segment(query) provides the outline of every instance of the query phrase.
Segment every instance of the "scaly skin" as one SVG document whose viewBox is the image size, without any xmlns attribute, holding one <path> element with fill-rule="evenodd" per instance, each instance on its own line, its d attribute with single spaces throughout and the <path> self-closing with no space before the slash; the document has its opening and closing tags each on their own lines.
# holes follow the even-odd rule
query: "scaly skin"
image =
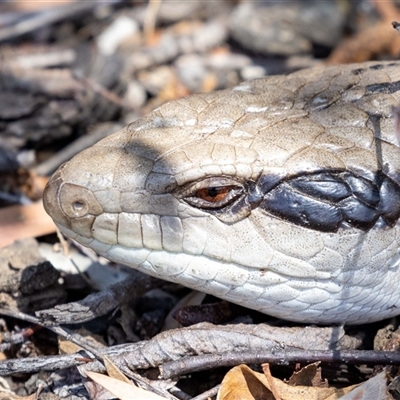
<svg viewBox="0 0 400 400">
<path fill-rule="evenodd" d="M 374 62 L 363 64 L 305 70 L 286 76 L 274 76 L 246 82 L 231 90 L 191 96 L 166 104 L 81 153 L 59 168 L 47 186 L 44 197 L 45 207 L 63 233 L 111 260 L 125 264 L 151 275 L 175 282 L 284 319 L 303 322 L 357 324 L 383 319 L 400 313 L 400 222 L 400 152 L 394 133 L 392 109 L 400 100 L 400 62 Z"/>
</svg>

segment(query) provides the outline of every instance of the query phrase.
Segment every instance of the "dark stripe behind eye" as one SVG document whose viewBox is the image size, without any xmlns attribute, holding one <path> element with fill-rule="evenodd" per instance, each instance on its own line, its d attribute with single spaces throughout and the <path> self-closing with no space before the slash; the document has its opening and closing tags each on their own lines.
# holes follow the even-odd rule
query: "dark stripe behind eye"
<svg viewBox="0 0 400 400">
<path fill-rule="evenodd" d="M 400 187 L 393 181 L 381 172 L 376 173 L 373 182 L 346 171 L 324 171 L 283 180 L 264 194 L 264 199 L 259 206 L 270 214 L 295 224 L 311 229 L 327 232 L 336 232 L 340 226 L 352 226 L 358 229 L 366 231 L 372 228 L 378 220 L 384 221 L 378 227 L 393 226 L 400 217 Z M 267 179 L 260 178 L 261 183 Z"/>
</svg>

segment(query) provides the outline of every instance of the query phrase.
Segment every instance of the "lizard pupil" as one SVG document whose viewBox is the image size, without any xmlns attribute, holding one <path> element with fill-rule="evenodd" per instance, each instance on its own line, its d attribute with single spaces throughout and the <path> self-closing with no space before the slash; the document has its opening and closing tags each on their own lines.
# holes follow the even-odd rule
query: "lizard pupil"
<svg viewBox="0 0 400 400">
<path fill-rule="evenodd" d="M 197 191 L 196 196 L 201 199 L 209 202 L 216 203 L 223 200 L 228 194 L 231 189 L 231 186 L 218 186 L 214 187 L 210 187 L 201 189 Z"/>
<path fill-rule="evenodd" d="M 214 197 L 218 196 L 221 192 L 221 188 L 217 187 L 212 187 L 208 189 L 208 196 L 213 197 Z M 223 191 L 223 188 L 222 189 Z"/>
</svg>

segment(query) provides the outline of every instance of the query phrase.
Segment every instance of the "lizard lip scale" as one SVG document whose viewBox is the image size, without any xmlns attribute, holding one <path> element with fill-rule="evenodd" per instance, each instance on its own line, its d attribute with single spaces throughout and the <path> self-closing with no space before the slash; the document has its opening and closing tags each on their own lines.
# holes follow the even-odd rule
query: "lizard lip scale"
<svg viewBox="0 0 400 400">
<path fill-rule="evenodd" d="M 245 82 L 231 90 L 191 96 L 166 104 L 79 154 L 58 169 L 47 185 L 44 196 L 45 208 L 62 232 L 105 257 L 166 280 L 172 281 L 287 320 L 323 324 L 337 323 L 358 324 L 380 320 L 400 313 L 400 150 L 395 137 L 392 110 L 400 101 L 400 62 L 373 62 L 369 63 L 304 70 L 285 76 L 273 76 Z"/>
</svg>

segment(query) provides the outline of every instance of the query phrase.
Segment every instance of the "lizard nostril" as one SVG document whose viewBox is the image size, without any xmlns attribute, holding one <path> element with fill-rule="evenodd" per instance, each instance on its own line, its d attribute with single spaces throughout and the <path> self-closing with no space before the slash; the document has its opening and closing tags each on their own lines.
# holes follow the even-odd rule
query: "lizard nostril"
<svg viewBox="0 0 400 400">
<path fill-rule="evenodd" d="M 65 208 L 63 205 L 63 208 L 67 215 L 72 218 L 75 217 L 77 218 L 82 217 L 90 213 L 90 206 L 87 201 L 79 199 L 78 200 L 72 199 L 69 200 L 71 201 L 67 202 L 66 201 Z"/>
<path fill-rule="evenodd" d="M 84 203 L 80 201 L 76 201 L 72 203 L 72 207 L 77 211 L 75 212 L 81 212 L 84 207 Z"/>
<path fill-rule="evenodd" d="M 68 217 L 73 219 L 78 218 L 84 217 L 88 215 L 96 216 L 102 214 L 103 210 L 94 195 L 92 191 L 88 189 L 81 186 L 67 183 L 62 186 L 60 193 L 60 204 L 63 211 Z"/>
</svg>

